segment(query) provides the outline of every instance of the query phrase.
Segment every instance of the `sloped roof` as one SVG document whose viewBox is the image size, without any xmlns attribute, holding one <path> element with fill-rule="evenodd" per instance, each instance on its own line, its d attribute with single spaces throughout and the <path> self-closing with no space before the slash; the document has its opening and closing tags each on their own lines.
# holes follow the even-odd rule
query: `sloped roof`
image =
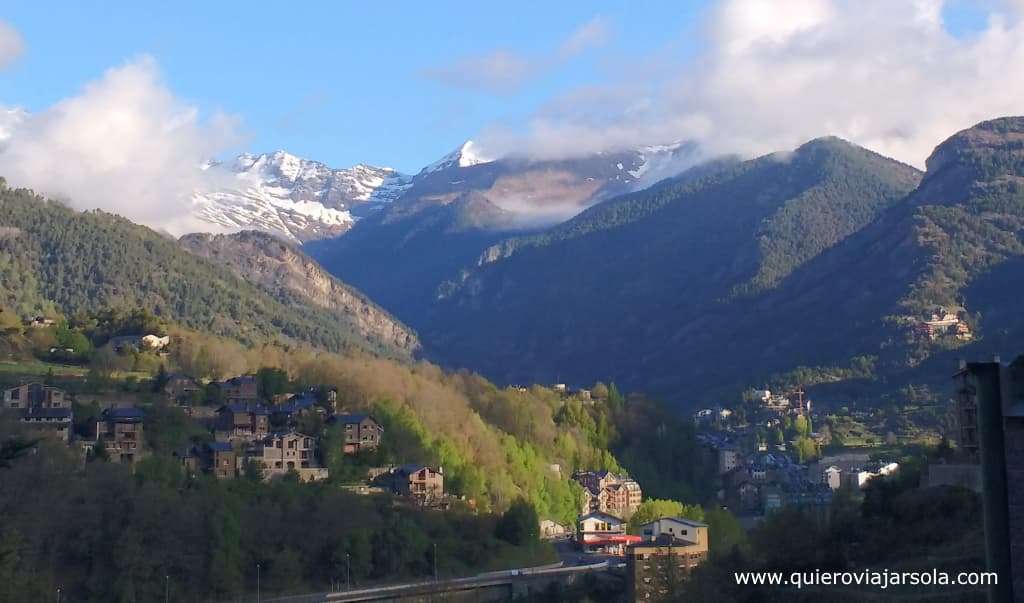
<svg viewBox="0 0 1024 603">
<path fill-rule="evenodd" d="M 143 410 L 135 407 L 112 407 L 103 411 L 102 415 L 106 420 L 123 421 L 138 421 L 144 419 L 145 414 Z"/>
</svg>

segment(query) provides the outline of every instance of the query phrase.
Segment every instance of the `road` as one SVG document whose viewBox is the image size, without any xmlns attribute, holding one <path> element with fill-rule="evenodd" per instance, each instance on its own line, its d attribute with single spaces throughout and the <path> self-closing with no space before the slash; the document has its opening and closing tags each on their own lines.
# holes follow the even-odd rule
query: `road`
<svg viewBox="0 0 1024 603">
<path fill-rule="evenodd" d="M 577 554 L 571 557 L 573 564 L 562 562 L 545 566 L 521 568 L 484 573 L 473 577 L 434 581 L 415 582 L 337 592 L 326 592 L 282 597 L 264 598 L 262 603 L 311 603 L 372 601 L 387 598 L 499 586 L 523 580 L 560 576 L 577 573 L 604 572 L 618 564 L 601 556 Z M 556 542 L 557 549 L 571 555 L 570 551 Z"/>
<path fill-rule="evenodd" d="M 560 559 L 565 566 L 582 566 L 609 561 L 613 562 L 622 559 L 616 556 L 598 553 L 589 553 L 580 551 L 571 536 L 555 538 L 552 542 Z"/>
</svg>

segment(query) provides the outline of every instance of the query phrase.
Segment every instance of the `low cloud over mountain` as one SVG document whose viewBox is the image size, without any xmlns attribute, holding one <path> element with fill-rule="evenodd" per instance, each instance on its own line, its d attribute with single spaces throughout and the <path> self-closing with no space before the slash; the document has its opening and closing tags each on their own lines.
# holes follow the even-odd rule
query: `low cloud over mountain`
<svg viewBox="0 0 1024 603">
<path fill-rule="evenodd" d="M 956 36 L 944 27 L 942 0 L 895 2 L 887 0 L 797 0 L 781 3 L 770 0 L 729 0 L 715 6 L 706 16 L 698 35 L 700 49 L 695 56 L 665 58 L 672 48 L 656 55 L 622 59 L 604 84 L 579 88 L 548 103 L 529 120 L 528 127 L 496 125 L 478 139 L 490 154 L 521 153 L 535 158 L 575 156 L 581 153 L 626 148 L 668 140 L 697 141 L 708 155 L 735 153 L 751 156 L 793 146 L 820 135 L 836 135 L 921 168 L 929 151 L 949 133 L 992 116 L 1024 112 L 1024 21 L 1020 3 L 978 4 L 989 7 L 986 24 L 978 31 Z"/>
</svg>

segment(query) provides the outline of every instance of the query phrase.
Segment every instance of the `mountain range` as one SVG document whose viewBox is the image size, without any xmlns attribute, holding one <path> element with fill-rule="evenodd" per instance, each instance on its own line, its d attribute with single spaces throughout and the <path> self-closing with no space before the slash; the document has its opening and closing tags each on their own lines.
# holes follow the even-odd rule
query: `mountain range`
<svg viewBox="0 0 1024 603">
<path fill-rule="evenodd" d="M 642 148 L 627 152 L 595 155 L 579 159 L 559 161 L 533 161 L 512 157 L 493 159 L 486 157 L 472 140 L 411 176 L 386 167 L 362 165 L 340 170 L 281 151 L 261 155 L 244 154 L 227 163 L 210 162 L 204 166 L 208 176 L 205 187 L 192 193 L 193 215 L 217 231 L 260 230 L 297 243 L 329 238 L 345 233 L 361 218 L 371 216 L 392 205 L 400 205 L 393 215 L 406 215 L 429 205 L 446 204 L 465 194 L 478 193 L 505 212 L 507 220 L 521 226 L 558 222 L 605 198 L 639 188 L 677 169 L 678 165 L 692 160 L 692 148 L 681 144 Z M 502 220 L 491 226 L 508 226 Z"/>
<path fill-rule="evenodd" d="M 423 356 L 448 366 L 470 368 L 502 382 L 616 382 L 622 388 L 644 390 L 684 405 L 731 395 L 753 385 L 802 384 L 834 397 L 874 396 L 904 384 L 944 385 L 956 357 L 1012 352 L 1024 334 L 1024 317 L 1015 303 L 1024 289 L 1024 118 L 1001 118 L 958 132 L 935 148 L 923 172 L 834 137 L 753 159 L 722 158 L 694 165 L 691 150 L 685 145 L 564 160 L 490 159 L 469 143 L 411 177 L 366 168 L 340 171 L 279 153 L 241 158 L 233 167 L 240 182 L 252 177 L 279 199 L 353 216 L 337 237 L 317 238 L 307 230 L 188 235 L 177 241 L 103 212 L 80 213 L 22 191 L 0 187 L 4 212 L 0 217 L 0 304 L 24 314 L 52 307 L 68 313 L 87 308 L 140 305 L 189 327 L 250 341 L 281 338 L 329 349 L 359 348 L 406 359 Z M 934 332 L 928 323 L 938 317 L 957 327 Z"/>
<path fill-rule="evenodd" d="M 469 367 L 504 382 L 613 380 L 625 387 L 645 390 L 683 403 L 771 381 L 778 382 L 799 368 L 802 383 L 935 381 L 947 378 L 957 355 L 995 352 L 1022 328 L 997 283 L 1014 277 L 1022 257 L 1021 140 L 1024 124 L 1018 117 L 982 123 L 942 142 L 928 160 L 926 174 L 836 138 L 816 139 L 798 148 L 746 161 L 724 160 L 702 165 L 643 190 L 608 198 L 563 223 L 544 229 L 489 228 L 485 225 L 515 224 L 489 197 L 459 194 L 452 202 L 399 211 L 401 200 L 336 239 L 308 243 L 307 249 L 330 270 L 369 295 L 419 331 L 427 354 L 449 365 Z M 949 336 L 923 340 L 914 331 L 935 313 L 955 313 L 974 340 Z"/>
</svg>

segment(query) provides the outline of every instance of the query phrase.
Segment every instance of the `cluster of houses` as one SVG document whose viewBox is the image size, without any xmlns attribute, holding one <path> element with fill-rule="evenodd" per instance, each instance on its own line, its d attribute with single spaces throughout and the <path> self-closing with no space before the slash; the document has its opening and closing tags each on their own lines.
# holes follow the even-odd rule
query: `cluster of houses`
<svg viewBox="0 0 1024 603">
<path fill-rule="evenodd" d="M 580 513 L 577 522 L 577 543 L 582 550 L 589 552 L 601 552 L 621 554 L 624 546 L 630 543 L 630 536 L 625 534 L 625 523 L 638 509 L 642 501 L 642 491 L 640 485 L 633 479 L 617 475 L 607 470 L 600 471 L 578 471 L 571 476 L 583 489 Z"/>
<path fill-rule="evenodd" d="M 63 442 L 70 442 L 73 423 L 73 414 L 71 400 L 63 390 L 40 383 L 28 383 L 3 391 L 2 408 L 19 413 L 21 421 L 39 429 L 44 430 Z"/>
<path fill-rule="evenodd" d="M 920 321 L 913 324 L 913 333 L 919 337 L 930 341 L 947 336 L 951 336 L 961 341 L 970 341 L 973 335 L 969 327 L 963 319 L 964 311 L 952 312 L 940 307 L 933 311 L 929 319 Z"/>
<path fill-rule="evenodd" d="M 682 518 L 671 517 L 663 518 L 641 525 L 634 534 L 627 533 L 627 524 L 623 519 L 607 513 L 593 512 L 580 518 L 577 535 L 578 542 L 587 550 L 599 550 L 607 553 L 624 555 L 626 562 L 628 601 L 653 601 L 666 600 L 675 591 L 679 582 L 686 579 L 692 569 L 707 559 L 709 548 L 708 526 L 704 523 Z"/>
<path fill-rule="evenodd" d="M 217 408 L 183 406 L 183 412 L 195 422 L 209 429 L 212 438 L 173 453 L 191 475 L 205 473 L 220 479 L 231 479 L 255 469 L 265 481 L 292 473 L 305 483 L 329 478 L 329 471 L 323 461 L 328 452 L 319 437 L 301 432 L 299 420 L 309 414 L 318 414 L 327 426 L 339 426 L 340 440 L 334 444 L 342 454 L 353 455 L 378 449 L 384 437 L 384 428 L 372 415 L 338 412 L 337 391 L 320 388 L 278 396 L 275 403 L 260 399 L 257 379 L 250 374 L 216 382 L 223 404 Z M 65 443 L 78 447 L 87 455 L 100 455 L 112 462 L 133 464 L 145 457 L 145 409 L 134 406 L 111 406 L 102 410 L 89 436 L 74 437 L 73 396 L 59 388 L 33 381 L 2 391 L 3 409 L 17 413 L 21 421 Z M 443 468 L 416 464 L 369 469 L 366 483 L 367 491 L 388 491 L 410 497 L 424 504 L 438 504 L 445 499 Z M 171 400 L 185 400 L 201 389 L 201 384 L 186 376 L 170 375 L 162 392 Z"/>
<path fill-rule="evenodd" d="M 748 452 L 729 438 L 720 434 L 701 433 L 697 436 L 708 462 L 716 467 L 720 484 L 717 495 L 721 503 L 743 515 L 765 515 L 784 507 L 798 507 L 814 513 L 825 513 L 830 505 L 835 491 L 841 488 L 860 490 L 873 478 L 895 474 L 899 468 L 898 463 L 886 461 L 870 461 L 867 454 L 851 453 L 822 458 L 815 462 L 804 465 L 795 462 L 785 452 L 761 450 Z"/>
</svg>

